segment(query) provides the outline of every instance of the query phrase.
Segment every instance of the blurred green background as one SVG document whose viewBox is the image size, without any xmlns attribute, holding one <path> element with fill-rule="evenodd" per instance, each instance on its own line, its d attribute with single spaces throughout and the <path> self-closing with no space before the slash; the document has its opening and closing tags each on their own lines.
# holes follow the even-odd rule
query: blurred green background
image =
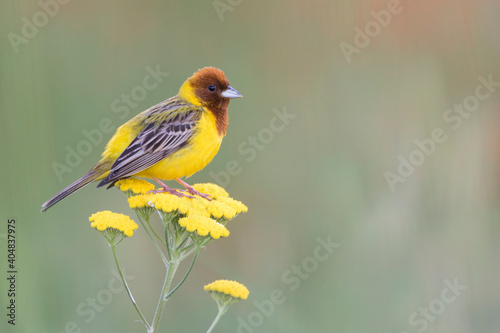
<svg viewBox="0 0 500 333">
<path fill-rule="evenodd" d="M 114 189 L 106 191 L 91 185 L 41 215 L 41 204 L 87 171 L 96 163 L 111 133 L 93 143 L 80 161 L 58 176 L 53 168 L 54 161 L 65 165 L 68 149 L 76 149 L 104 118 L 116 127 L 141 111 L 177 93 L 181 83 L 197 69 L 209 65 L 220 67 L 245 98 L 231 101 L 229 131 L 215 160 L 188 182 L 215 182 L 214 173 L 233 197 L 243 201 L 250 209 L 229 225 L 231 237 L 213 242 L 203 252 L 188 281 L 168 304 L 161 325 L 161 332 L 205 332 L 216 314 L 215 305 L 202 286 L 219 278 L 235 279 L 250 288 L 249 299 L 232 307 L 216 327 L 216 332 L 494 332 L 500 325 L 499 171 L 500 167 L 500 86 L 492 84 L 489 96 L 474 106 L 476 89 L 488 93 L 478 77 L 500 81 L 500 6 L 497 1 L 433 0 L 396 0 L 230 1 L 75 1 L 46 8 L 55 14 L 49 17 L 39 2 L 6 0 L 1 11 L 0 71 L 2 222 L 1 233 L 1 332 L 65 332 L 67 323 L 74 322 L 80 332 L 144 332 L 124 291 L 95 311 L 86 303 L 105 291 L 114 278 L 111 252 L 103 239 L 89 227 L 88 217 L 98 210 L 110 210 L 134 216 L 123 195 Z M 117 249 L 137 300 L 151 318 L 164 275 L 160 259 L 141 229 Z M 16 218 L 18 285 L 16 326 L 6 325 L 6 219 Z M 156 87 L 139 96 L 148 67 L 168 73 Z M 418 165 L 391 187 L 386 172 L 396 173 L 411 156 Z M 319 238 L 341 244 L 322 262 L 315 256 Z M 123 95 L 136 91 L 125 120 L 116 109 Z M 276 288 L 282 291 L 286 300 L 271 310 L 268 301 Z M 227 180 L 221 177 L 229 161 L 236 161 L 240 168 Z M 429 144 L 433 131 L 440 128 L 446 134 L 445 142 Z M 473 111 L 450 114 L 452 106 L 471 102 Z M 276 112 L 294 115 L 277 131 Z M 347 58 L 341 47 L 348 44 L 359 48 Z M 453 294 L 446 285 L 457 281 L 464 289 Z M 427 142 L 428 156 L 419 151 L 415 140 Z M 368 29 L 367 38 L 359 33 Z"/>
</svg>

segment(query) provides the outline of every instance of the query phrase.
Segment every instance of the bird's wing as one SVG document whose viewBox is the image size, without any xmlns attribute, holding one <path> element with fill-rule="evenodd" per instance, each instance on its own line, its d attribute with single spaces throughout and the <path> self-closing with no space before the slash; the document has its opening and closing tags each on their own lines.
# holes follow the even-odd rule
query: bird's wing
<svg viewBox="0 0 500 333">
<path fill-rule="evenodd" d="M 203 109 L 192 105 L 181 102 L 178 99 L 173 101 L 167 101 L 151 108 L 148 115 L 144 121 L 147 125 L 121 154 L 112 165 L 108 176 L 98 184 L 98 187 L 129 177 L 152 166 L 173 153 L 186 146 L 196 129 L 196 125 L 201 116 Z"/>
</svg>

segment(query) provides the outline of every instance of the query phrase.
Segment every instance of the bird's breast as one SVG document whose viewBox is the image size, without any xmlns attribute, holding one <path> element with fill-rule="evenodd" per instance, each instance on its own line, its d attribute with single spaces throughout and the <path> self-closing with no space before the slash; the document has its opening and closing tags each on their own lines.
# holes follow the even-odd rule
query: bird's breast
<svg viewBox="0 0 500 333">
<path fill-rule="evenodd" d="M 151 178 L 155 177 L 164 180 L 170 180 L 190 176 L 202 169 L 212 160 L 219 150 L 223 136 L 219 135 L 216 124 L 216 120 L 214 116 L 211 112 L 204 112 L 196 126 L 196 130 L 186 147 L 181 149 L 149 168 L 140 172 L 135 176 Z"/>
</svg>

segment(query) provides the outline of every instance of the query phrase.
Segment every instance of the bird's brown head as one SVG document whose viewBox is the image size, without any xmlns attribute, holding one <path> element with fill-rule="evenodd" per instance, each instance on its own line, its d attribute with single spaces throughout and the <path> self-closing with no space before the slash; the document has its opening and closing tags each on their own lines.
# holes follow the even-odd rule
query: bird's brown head
<svg viewBox="0 0 500 333">
<path fill-rule="evenodd" d="M 231 98 L 235 98 L 242 97 L 242 95 L 230 86 L 228 81 L 223 71 L 214 67 L 206 67 L 199 70 L 190 77 L 186 81 L 182 86 L 179 92 L 179 96 L 187 100 L 193 104 L 210 108 L 213 107 L 217 108 L 223 104 L 227 104 Z"/>
<path fill-rule="evenodd" d="M 223 71 L 214 67 L 206 67 L 199 70 L 184 82 L 179 91 L 179 97 L 195 105 L 205 107 L 211 111 L 216 118 L 219 133 L 225 134 L 227 127 L 228 118 L 227 114 L 227 110 L 230 99 L 242 97 L 240 93 L 230 86 L 228 81 Z"/>
</svg>

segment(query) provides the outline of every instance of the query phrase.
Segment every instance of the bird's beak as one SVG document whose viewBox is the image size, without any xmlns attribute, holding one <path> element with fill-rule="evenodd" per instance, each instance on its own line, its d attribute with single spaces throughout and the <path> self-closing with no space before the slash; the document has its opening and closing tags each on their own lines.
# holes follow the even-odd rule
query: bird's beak
<svg viewBox="0 0 500 333">
<path fill-rule="evenodd" d="M 230 99 L 243 97 L 243 95 L 241 94 L 236 90 L 230 86 L 228 86 L 228 88 L 221 93 L 222 96 Z"/>
</svg>

